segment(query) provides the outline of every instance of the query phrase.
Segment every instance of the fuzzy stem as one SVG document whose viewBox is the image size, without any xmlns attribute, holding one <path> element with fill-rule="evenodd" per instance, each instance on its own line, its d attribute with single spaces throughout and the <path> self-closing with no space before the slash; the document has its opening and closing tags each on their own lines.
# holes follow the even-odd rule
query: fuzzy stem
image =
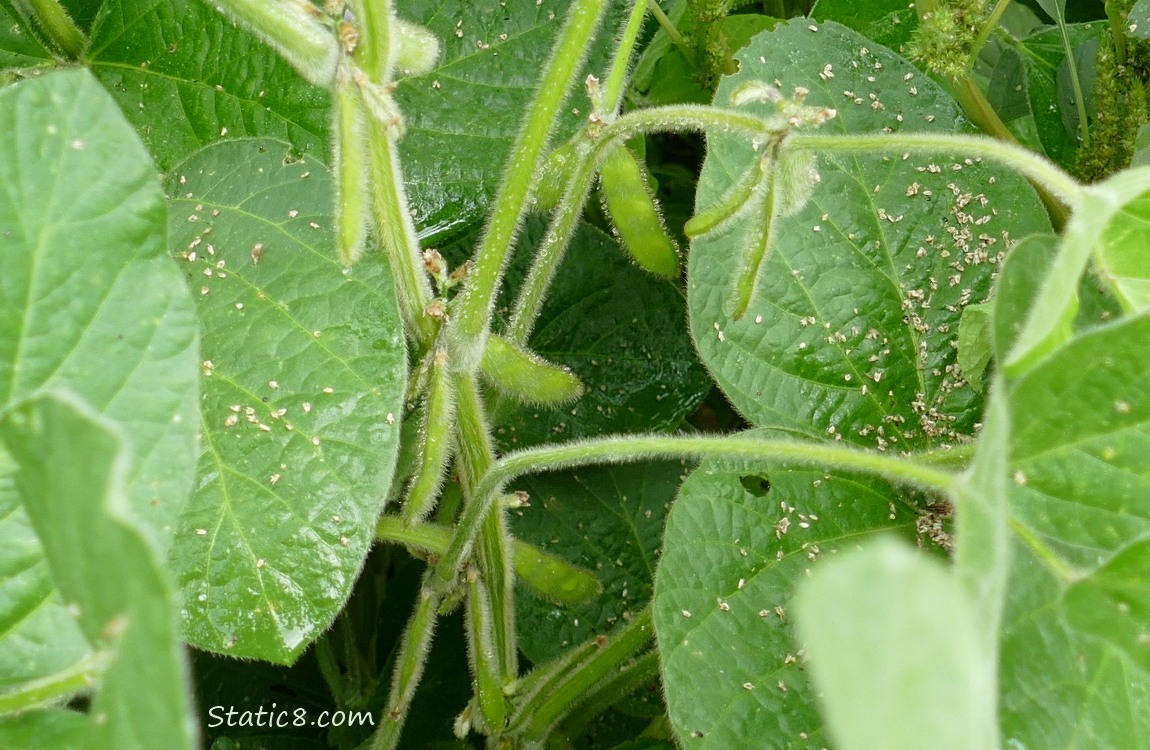
<svg viewBox="0 0 1150 750">
<path fill-rule="evenodd" d="M 602 680 L 651 642 L 654 635 L 651 608 L 649 603 L 624 627 L 608 638 L 606 642 L 586 652 L 586 658 L 558 675 L 555 681 L 542 686 L 518 712 L 516 724 L 511 730 L 518 728 L 528 742 L 542 740 L 560 720 Z"/>
<path fill-rule="evenodd" d="M 20 684 L 9 690 L 0 693 L 0 716 L 24 712 L 62 702 L 94 685 L 112 661 L 113 654 L 104 650 L 98 650 L 58 672 Z"/>
<path fill-rule="evenodd" d="M 659 654 L 657 650 L 650 650 L 617 670 L 584 696 L 581 703 L 563 720 L 564 729 L 577 730 L 639 688 L 659 675 Z"/>
<path fill-rule="evenodd" d="M 350 4 L 358 23 L 359 37 L 354 55 L 357 61 L 373 82 L 380 84 L 391 83 L 394 54 L 392 40 L 392 0 L 352 0 Z"/>
<path fill-rule="evenodd" d="M 498 657 L 493 635 L 493 615 L 488 590 L 476 572 L 472 571 L 467 578 L 467 596 L 465 602 L 465 625 L 467 633 L 467 643 L 472 672 L 475 680 L 476 702 L 482 714 L 482 719 L 493 737 L 497 737 L 502 733 L 506 717 L 506 705 L 502 689 L 502 676 L 500 666 L 503 660 Z"/>
<path fill-rule="evenodd" d="M 685 49 L 688 47 L 687 42 L 677 29 L 672 21 L 663 11 L 656 0 L 648 0 L 647 5 L 650 10 L 662 29 L 676 46 Z"/>
<path fill-rule="evenodd" d="M 477 515 L 482 530 L 479 536 L 479 568 L 488 588 L 491 601 L 494 637 L 502 675 L 506 683 L 516 678 L 518 671 L 518 647 L 515 633 L 514 576 L 510 560 L 509 537 L 502 507 L 494 503 L 486 506 Z M 466 496 L 464 514 L 475 513 L 475 505 L 482 499 L 477 493 L 483 477 L 488 474 L 495 459 L 477 381 L 474 375 L 456 374 L 456 387 L 458 423 L 457 444 Z"/>
<path fill-rule="evenodd" d="M 447 552 L 438 565 L 440 584 L 446 588 L 453 582 L 479 531 L 481 523 L 507 481 L 525 473 L 599 464 L 620 464 L 660 458 L 720 458 L 786 462 L 792 464 L 872 473 L 902 483 L 933 491 L 950 492 L 956 479 L 952 473 L 892 456 L 837 445 L 780 440 L 759 440 L 742 437 L 704 437 L 623 435 L 524 450 L 506 455 L 492 466 L 476 489 L 458 524 L 458 530 Z"/>
<path fill-rule="evenodd" d="M 513 539 L 512 546 L 513 564 L 517 580 L 526 584 L 548 599 L 566 603 L 580 603 L 588 600 L 603 590 L 599 580 L 590 572 L 523 540 Z M 384 515 L 377 521 L 376 536 L 381 541 L 401 544 L 414 552 L 442 556 L 449 547 L 453 531 L 448 527 L 430 523 L 409 526 L 396 516 Z"/>
<path fill-rule="evenodd" d="M 397 746 L 410 705 L 426 664 L 437 619 L 437 609 L 442 596 L 429 585 L 432 579 L 432 568 L 425 573 L 416 608 L 408 623 L 397 655 L 391 688 L 379 728 L 371 739 L 368 750 L 394 750 Z"/>
<path fill-rule="evenodd" d="M 455 403 L 445 347 L 440 347 L 433 356 L 429 390 L 419 437 L 421 445 L 419 465 L 411 483 L 402 514 L 404 523 L 410 525 L 422 522 L 433 508 L 441 487 L 451 451 L 451 442 L 455 411 Z"/>
<path fill-rule="evenodd" d="M 586 158 L 582 158 L 555 212 L 543 241 L 537 250 L 528 274 L 520 288 L 506 334 L 511 342 L 520 346 L 525 346 L 530 336 L 550 286 L 570 244 L 592 187 L 595 171 L 593 162 Z"/>
<path fill-rule="evenodd" d="M 967 65 L 967 70 L 973 70 L 975 64 L 990 35 L 998 25 L 1011 0 L 998 0 L 987 18 L 971 46 L 971 53 Z"/>
<path fill-rule="evenodd" d="M 604 0 L 577 0 L 572 6 L 519 134 L 511 148 L 511 158 L 493 205 L 492 212 L 465 288 L 455 303 L 455 316 L 451 327 L 453 360 L 462 371 L 473 372 L 479 365 L 495 301 L 512 244 L 523 215 L 538 166 L 563 101 L 580 67 L 606 4 Z"/>
<path fill-rule="evenodd" d="M 898 151 L 957 152 L 991 159 L 1018 172 L 1027 178 L 1042 186 L 1072 210 L 1082 201 L 1083 185 L 1047 159 L 1019 146 L 980 136 L 904 132 L 895 134 L 828 135 L 822 134 L 794 134 L 788 138 L 788 148 L 823 153 L 829 151 L 855 152 L 880 151 Z"/>
<path fill-rule="evenodd" d="M 619 39 L 610 71 L 603 89 L 603 105 L 604 113 L 614 113 L 618 110 L 631 59 L 637 39 L 645 18 L 647 7 L 647 0 L 635 0 L 626 24 Z"/>
</svg>

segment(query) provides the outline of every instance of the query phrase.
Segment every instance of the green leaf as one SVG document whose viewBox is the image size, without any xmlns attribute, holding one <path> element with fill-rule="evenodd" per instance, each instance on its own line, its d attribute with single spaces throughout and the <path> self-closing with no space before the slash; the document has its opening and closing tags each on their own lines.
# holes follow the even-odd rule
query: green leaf
<svg viewBox="0 0 1150 750">
<path fill-rule="evenodd" d="M 528 348 L 550 362 L 567 367 L 584 385 L 584 396 L 559 408 L 523 407 L 506 398 L 492 409 L 496 440 L 505 448 L 524 447 L 546 442 L 622 432 L 661 431 L 675 428 L 701 401 L 712 385 L 697 357 L 682 323 L 685 313 L 682 293 L 668 282 L 655 279 L 628 261 L 615 241 L 589 225 L 581 225 L 557 274 L 557 281 L 545 303 Z M 543 223 L 531 221 L 508 275 L 509 295 L 514 292 L 527 267 L 531 249 L 542 239 Z"/>
<path fill-rule="evenodd" d="M 449 9 L 439 0 L 411 0 L 401 5 L 404 17 L 425 27 L 442 42 L 443 54 L 438 67 L 423 76 L 402 79 L 394 95 L 407 121 L 407 132 L 401 144 L 407 192 L 423 237 L 440 242 L 481 219 L 486 213 L 522 119 L 537 86 L 541 62 L 549 56 L 561 22 L 566 18 L 570 0 L 543 3 L 519 2 L 497 6 L 463 2 Z M 585 94 L 577 90 L 570 98 L 562 124 L 552 139 L 560 144 L 585 122 L 589 107 Z M 613 33 L 600 33 L 588 56 L 587 71 L 604 74 Z M 602 29 L 617 29 L 620 5 L 608 12 Z"/>
<path fill-rule="evenodd" d="M 4 247 L 0 289 L 0 410 L 49 387 L 72 390 L 130 435 L 131 472 L 127 478 L 128 513 L 158 556 L 165 552 L 192 485 L 194 467 L 185 458 L 195 452 L 196 338 L 191 299 L 164 247 L 166 213 L 162 192 L 141 143 L 98 84 L 84 71 L 72 71 L 25 81 L 0 91 L 0 132 L 11 134 L 0 145 L 0 243 Z M 36 534 L 7 479 L 0 490 L 0 685 L 55 673 L 78 660 L 87 650 L 79 630 L 56 593 Z"/>
<path fill-rule="evenodd" d="M 30 747 L 63 748 L 82 747 L 91 728 L 86 716 L 81 713 L 64 709 L 53 709 L 18 715 L 0 720 L 0 750 L 23 750 Z"/>
<path fill-rule="evenodd" d="M 631 466 L 583 468 L 577 471 L 536 475 L 516 480 L 513 487 L 529 492 L 531 507 L 510 512 L 514 534 L 595 573 L 604 587 L 600 595 L 584 603 L 560 607 L 533 592 L 520 587 L 517 600 L 520 648 L 535 664 L 547 661 L 574 645 L 610 631 L 627 613 L 639 611 L 650 599 L 656 559 L 659 552 L 665 518 L 685 470 L 680 462 L 663 462 Z"/>
<path fill-rule="evenodd" d="M 1042 234 L 1029 236 L 1020 241 L 1011 251 L 1003 263 L 991 305 L 993 309 L 993 339 L 994 355 L 1000 363 L 1005 360 L 1024 326 L 1032 306 L 1042 290 L 1043 285 L 1058 254 L 1059 240 L 1055 235 Z M 1063 319 L 1043 346 L 1034 350 L 1030 356 L 1033 361 L 1040 360 L 1073 336 L 1073 323 L 1079 307 L 1076 301 L 1062 311 Z"/>
<path fill-rule="evenodd" d="M 1132 198 L 1150 190 L 1150 167 L 1122 171 L 1103 182 L 1085 187 L 1081 200 L 1068 223 L 1056 255 L 1049 263 L 1034 300 L 1008 355 L 1001 359 L 1008 375 L 1018 378 L 1046 353 L 1066 339 L 1066 320 L 1072 319 L 1077 310 L 1079 282 L 1094 250 L 1110 221 Z"/>
<path fill-rule="evenodd" d="M 869 39 L 896 51 L 900 50 L 909 42 L 918 23 L 918 15 L 911 0 L 872 0 L 863 4 L 852 0 L 818 0 L 809 16 L 819 22 L 834 21 L 853 29 Z"/>
<path fill-rule="evenodd" d="M 1013 424 L 1011 505 L 1021 543 L 1016 551 L 1002 642 L 1002 715 L 1004 735 L 1033 748 L 1146 748 L 1150 730 L 1142 705 L 1150 694 L 1150 676 L 1140 664 L 1138 634 L 1147 628 L 1145 620 L 1117 609 L 1126 567 L 1141 556 L 1140 542 L 1150 531 L 1144 507 L 1150 484 L 1145 468 L 1150 436 L 1150 318 L 1140 315 L 1085 332 L 1060 348 L 1014 384 L 1010 396 Z"/>
<path fill-rule="evenodd" d="M 1021 544 L 1016 546 L 1009 588 L 1012 592 L 1002 630 L 1000 678 L 1001 690 L 1000 720 L 1005 746 L 1057 750 L 1146 750 L 1150 745 L 1150 717 L 1144 709 L 1150 697 L 1150 682 L 1120 649 L 1098 638 L 1094 633 L 1079 631 L 1069 626 L 1061 600 L 1065 582 L 1047 566 L 1041 554 Z"/>
<path fill-rule="evenodd" d="M 791 634 L 790 604 L 794 586 L 827 557 L 853 547 L 867 535 L 883 529 L 913 536 L 917 514 L 880 479 L 803 470 L 706 462 L 686 480 L 667 520 L 663 551 L 656 575 L 654 615 L 669 715 L 683 748 L 769 748 L 820 747 L 827 744 L 799 648 Z"/>
<path fill-rule="evenodd" d="M 48 395 L 10 409 L 0 424 L 0 435 L 17 466 L 13 482 L 40 541 L 53 579 L 91 647 L 115 653 L 91 705 L 87 747 L 100 748 L 150 747 L 191 748 L 197 744 L 191 705 L 184 692 L 187 670 L 179 638 L 172 587 L 163 568 L 163 560 L 135 520 L 126 490 L 129 473 L 127 441 L 113 422 L 96 414 L 74 396 Z"/>
<path fill-rule="evenodd" d="M 258 139 L 212 145 L 173 169 L 168 181 L 171 203 L 171 242 L 195 290 L 203 339 L 201 420 L 204 435 L 196 494 L 180 525 L 173 561 L 186 601 L 187 640 L 205 649 L 289 663 L 328 626 L 344 603 L 374 536 L 374 525 L 388 492 L 396 455 L 406 375 L 404 343 L 390 274 L 377 254 L 346 271 L 335 261 L 329 171 L 314 158 L 291 159 L 287 143 Z"/>
<path fill-rule="evenodd" d="M 980 417 L 981 397 L 959 374 L 955 345 L 963 306 L 985 300 L 997 262 L 1013 238 L 1048 227 L 1041 204 L 1021 178 L 960 157 L 901 155 L 893 143 L 891 155 L 818 155 L 822 179 L 804 210 L 779 222 L 778 241 L 760 272 L 759 291 L 742 321 L 732 320 L 725 306 L 732 289 L 734 264 L 744 241 L 745 219 L 723 235 L 702 237 L 691 244 L 688 292 L 691 330 L 702 358 L 736 408 L 758 426 L 772 426 L 819 439 L 832 437 L 879 449 L 910 450 L 970 434 Z M 964 123 L 955 104 L 935 84 L 899 57 L 836 24 L 826 23 L 813 32 L 806 21 L 789 23 L 759 37 L 745 50 L 739 74 L 723 80 L 716 100 L 724 103 L 735 86 L 750 80 L 782 81 L 784 92 L 798 85 L 810 89 L 805 104 L 837 108 L 839 115 L 822 128 L 847 133 L 891 130 L 961 132 Z M 700 207 L 715 202 L 759 158 L 743 138 L 712 136 L 696 199 Z"/>
<path fill-rule="evenodd" d="M 1055 162 L 1066 168 L 1074 167 L 1078 147 L 1077 116 L 1074 103 L 1066 101 L 1070 85 L 1066 50 L 1061 29 L 1046 27 L 1020 40 L 1014 40 L 999 59 L 988 87 L 988 98 L 1006 122 L 1025 113 L 1033 117 L 1037 137 L 1042 150 Z M 1076 49 L 1101 38 L 1107 28 L 1103 23 L 1065 25 L 1065 30 L 1071 48 Z M 1013 104 L 1002 113 L 1003 105 L 1009 102 Z"/>
<path fill-rule="evenodd" d="M 1136 665 L 1145 677 L 1150 676 L 1150 600 L 1150 584 L 1145 575 L 1150 559 L 1150 542 L 1143 540 L 1127 546 L 1089 576 L 1075 582 L 1065 592 L 1063 602 L 1068 623 L 1079 632 L 1092 634 L 1103 639 L 1121 651 L 1130 663 Z"/>
<path fill-rule="evenodd" d="M 0 5 L 0 75 L 8 68 L 19 68 L 34 67 L 53 62 L 53 58 L 36 39 L 23 26 L 11 0 L 1 0 Z M 0 83 L 5 79 L 0 77 Z"/>
<path fill-rule="evenodd" d="M 965 379 L 976 389 L 982 390 L 982 376 L 993 355 L 993 342 L 992 305 L 988 303 L 967 306 L 963 311 L 959 329 L 957 362 Z"/>
<path fill-rule="evenodd" d="M 1150 215 L 1150 190 L 1146 190 L 1125 204 L 1109 218 L 1107 225 L 1098 238 L 1094 250 L 1101 274 L 1113 289 L 1127 311 L 1140 312 L 1150 306 L 1150 258 L 1146 252 L 1145 238 Z"/>
<path fill-rule="evenodd" d="M 996 724 L 994 657 L 986 652 L 978 622 L 980 614 L 950 570 L 892 540 L 880 540 L 827 563 L 796 595 L 795 610 L 801 641 L 808 647 L 811 672 L 822 697 L 830 736 L 841 750 L 886 750 L 890 748 L 936 748 L 940 750 L 990 750 L 999 746 Z"/>
</svg>

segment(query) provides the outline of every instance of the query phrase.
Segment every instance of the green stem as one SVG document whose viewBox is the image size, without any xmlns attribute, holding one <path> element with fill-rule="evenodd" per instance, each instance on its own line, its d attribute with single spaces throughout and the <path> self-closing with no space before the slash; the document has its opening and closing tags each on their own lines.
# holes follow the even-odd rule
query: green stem
<svg viewBox="0 0 1150 750">
<path fill-rule="evenodd" d="M 561 719 L 596 685 L 636 653 L 650 644 L 654 635 L 651 607 L 649 603 L 625 626 L 599 646 L 589 651 L 585 659 L 562 673 L 554 683 L 545 685 L 518 711 L 510 731 L 519 731 L 528 742 L 542 740 Z"/>
<path fill-rule="evenodd" d="M 1002 16 L 1010 4 L 1011 0 L 998 0 L 987 18 L 972 45 L 971 53 L 966 66 L 968 71 L 973 69 L 977 58 L 988 40 L 990 35 L 998 25 Z"/>
<path fill-rule="evenodd" d="M 352 0 L 350 4 L 357 22 L 359 35 L 354 53 L 354 57 L 372 81 L 378 84 L 389 84 L 392 79 L 392 61 L 393 57 L 391 37 L 392 15 L 391 0 Z"/>
<path fill-rule="evenodd" d="M 48 41 L 71 60 L 79 60 L 87 43 L 86 37 L 57 0 L 13 0 L 13 6 L 26 23 L 44 32 Z"/>
<path fill-rule="evenodd" d="M 437 619 L 437 610 L 442 596 L 430 586 L 432 569 L 425 573 L 416 608 L 409 621 L 396 657 L 396 665 L 390 692 L 380 724 L 369 745 L 367 750 L 392 750 L 397 747 L 404 723 L 413 697 L 425 667 Z"/>
<path fill-rule="evenodd" d="M 475 682 L 476 703 L 482 714 L 482 720 L 493 738 L 502 734 L 506 718 L 506 705 L 502 688 L 503 680 L 500 665 L 504 661 L 499 658 L 494 642 L 492 608 L 487 588 L 476 572 L 472 570 L 467 579 L 467 596 L 465 602 L 465 624 L 469 657 Z"/>
<path fill-rule="evenodd" d="M 624 435 L 529 449 L 508 454 L 493 465 L 483 478 L 460 519 L 457 532 L 447 552 L 437 567 L 441 585 L 447 587 L 453 582 L 477 535 L 485 515 L 492 507 L 506 482 L 524 473 L 562 469 L 595 464 L 618 464 L 665 458 L 719 458 L 785 462 L 798 465 L 857 471 L 883 476 L 891 480 L 933 491 L 950 493 L 956 479 L 952 473 L 892 456 L 830 444 L 777 440 L 759 440 L 742 437 L 701 437 Z"/>
<path fill-rule="evenodd" d="M 0 693 L 0 716 L 29 711 L 60 702 L 85 690 L 95 684 L 112 660 L 112 654 L 104 650 L 97 650 L 58 672 L 17 685 L 11 689 Z"/>
<path fill-rule="evenodd" d="M 967 467 L 975 454 L 977 447 L 977 443 L 972 442 L 955 445 L 948 448 L 933 449 L 929 451 L 911 454 L 911 458 L 919 463 L 938 466 L 952 466 L 962 469 Z"/>
<path fill-rule="evenodd" d="M 495 199 L 490 219 L 475 258 L 475 264 L 464 290 L 455 303 L 453 324 L 450 328 L 455 366 L 472 373 L 479 365 L 496 297 L 513 241 L 521 220 L 540 161 L 561 106 L 580 67 L 606 4 L 605 0 L 576 0 L 572 6 L 519 134 L 511 149 L 511 159 Z"/>
<path fill-rule="evenodd" d="M 898 151 L 957 152 L 990 159 L 1011 168 L 1050 191 L 1055 197 L 1072 210 L 1081 202 L 1084 188 L 1078 181 L 1047 159 L 1019 146 L 980 136 L 902 132 L 895 134 L 826 135 L 795 133 L 787 141 L 787 148 L 823 153 L 827 151 L 861 152 L 874 151 Z"/>
<path fill-rule="evenodd" d="M 490 594 L 494 636 L 501 673 L 507 683 L 518 675 L 518 646 L 515 633 L 514 578 L 510 560 L 509 538 L 502 506 L 493 502 L 476 515 L 483 530 L 479 536 L 479 567 Z M 489 471 L 495 458 L 477 381 L 473 374 L 456 374 L 458 428 L 457 441 L 466 499 L 463 514 L 475 513 L 475 506 L 480 498 L 476 493 L 482 479 Z"/>
<path fill-rule="evenodd" d="M 658 4 L 657 0 L 648 0 L 647 5 L 653 15 L 662 29 L 676 46 L 685 49 L 687 48 L 687 41 L 679 32 L 670 18 L 666 15 Z"/>
<path fill-rule="evenodd" d="M 658 676 L 659 672 L 659 655 L 657 650 L 651 650 L 616 671 L 586 695 L 578 706 L 563 722 L 563 728 L 573 730 L 565 733 L 571 734 L 588 723 L 597 716 Z"/>
<path fill-rule="evenodd" d="M 442 485 L 451 450 L 452 429 L 454 424 L 455 404 L 452 379 L 448 367 L 446 349 L 440 345 L 432 358 L 430 384 L 419 437 L 421 455 L 405 503 L 402 515 L 405 524 L 411 525 L 422 522 L 433 508 Z"/>
<path fill-rule="evenodd" d="M 526 346 L 550 286 L 569 246 L 592 188 L 595 171 L 594 164 L 590 159 L 580 156 L 580 161 L 557 207 L 543 241 L 537 251 L 528 274 L 519 291 L 506 333 L 507 338 L 514 344 Z"/>
<path fill-rule="evenodd" d="M 610 71 L 603 89 L 603 106 L 604 114 L 609 113 L 613 114 L 618 110 L 622 98 L 622 94 L 634 48 L 646 14 L 648 0 L 635 0 L 626 24 L 619 39 Z"/>
</svg>

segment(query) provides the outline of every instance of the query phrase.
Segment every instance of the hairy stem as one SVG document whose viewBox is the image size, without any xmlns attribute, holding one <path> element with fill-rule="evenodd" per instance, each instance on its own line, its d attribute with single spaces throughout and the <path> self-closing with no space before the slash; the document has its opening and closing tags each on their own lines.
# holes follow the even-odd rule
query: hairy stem
<svg viewBox="0 0 1150 750">
<path fill-rule="evenodd" d="M 788 148 L 817 152 L 836 151 L 852 152 L 859 151 L 920 151 L 961 153 L 991 159 L 1018 172 L 1046 189 L 1072 210 L 1082 201 L 1083 186 L 1074 178 L 1047 159 L 1019 146 L 980 136 L 916 133 L 841 135 L 805 134 L 796 133 L 788 139 Z"/>
<path fill-rule="evenodd" d="M 604 113 L 614 113 L 618 110 L 636 42 L 646 14 L 647 0 L 635 0 L 628 18 L 618 42 L 610 71 L 603 89 L 603 105 Z"/>
<path fill-rule="evenodd" d="M 514 593 L 514 575 L 510 563 L 509 537 L 502 507 L 496 503 L 489 504 L 478 513 L 475 506 L 481 500 L 477 493 L 482 477 L 488 474 L 495 458 L 477 381 L 473 374 L 456 374 L 456 383 L 458 424 L 457 442 L 466 497 L 463 514 L 475 513 L 482 529 L 479 539 L 479 569 L 486 583 L 491 603 L 493 636 L 499 661 L 499 671 L 506 683 L 516 678 L 518 671 L 518 649 L 515 630 Z"/>
<path fill-rule="evenodd" d="M 650 603 L 631 618 L 630 622 L 616 633 L 602 640 L 594 641 L 596 647 L 579 652 L 584 658 L 557 675 L 554 679 L 541 686 L 517 712 L 509 731 L 520 733 L 529 741 L 541 741 L 561 719 L 600 682 L 651 642 L 654 635 Z"/>
<path fill-rule="evenodd" d="M 603 0 L 576 0 L 569 12 L 522 128 L 511 149 L 512 156 L 494 202 L 492 212 L 465 289 L 455 303 L 455 317 L 451 328 L 455 366 L 472 373 L 479 365 L 495 300 L 514 238 L 520 223 L 541 157 L 563 101 L 580 67 L 606 4 Z"/>
<path fill-rule="evenodd" d="M 29 25 L 33 25 L 47 36 L 48 41 L 71 60 L 79 60 L 88 40 L 60 3 L 55 0 L 13 0 L 12 6 Z"/>
<path fill-rule="evenodd" d="M 441 585 L 448 586 L 454 581 L 461 564 L 469 553 L 483 521 L 506 482 L 524 473 L 598 464 L 618 464 L 664 458 L 720 458 L 783 462 L 799 465 L 858 471 L 879 475 L 894 481 L 929 490 L 950 493 L 956 479 L 952 473 L 893 456 L 835 445 L 781 440 L 760 440 L 743 437 L 702 437 L 625 435 L 525 450 L 509 454 L 494 464 L 481 481 L 462 516 L 451 545 L 437 567 Z"/>
<path fill-rule="evenodd" d="M 659 673 L 659 655 L 657 650 L 651 650 L 618 669 L 587 693 L 581 702 L 563 721 L 563 729 L 577 730 L 645 684 L 657 678 Z"/>
</svg>

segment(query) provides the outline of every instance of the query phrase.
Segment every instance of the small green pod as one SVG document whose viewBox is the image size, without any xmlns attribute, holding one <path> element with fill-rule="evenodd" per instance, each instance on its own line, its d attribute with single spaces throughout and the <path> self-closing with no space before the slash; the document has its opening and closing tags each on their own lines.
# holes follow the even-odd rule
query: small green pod
<svg viewBox="0 0 1150 750">
<path fill-rule="evenodd" d="M 394 17 L 392 27 L 393 58 L 396 69 L 403 75 L 422 75 L 432 70 L 440 57 L 440 42 L 429 30 L 422 26 Z"/>
<path fill-rule="evenodd" d="M 480 371 L 485 380 L 501 392 L 521 402 L 543 404 L 559 404 L 578 398 L 583 392 L 582 382 L 567 369 L 550 363 L 530 352 L 515 346 L 500 336 L 490 335 L 486 344 L 480 366 Z"/>
<path fill-rule="evenodd" d="M 719 230 L 741 215 L 751 203 L 751 198 L 763 181 L 764 176 L 762 160 L 758 160 L 715 204 L 700 210 L 685 223 L 683 230 L 685 235 L 692 240 L 700 236 Z"/>
<path fill-rule="evenodd" d="M 357 262 L 363 253 L 370 214 L 370 203 L 366 116 L 359 89 L 342 75 L 335 92 L 335 122 L 333 143 L 336 185 L 336 197 L 335 208 L 338 258 L 343 265 L 350 266 Z"/>
<path fill-rule="evenodd" d="M 644 171 L 631 151 L 625 147 L 618 147 L 606 156 L 600 168 L 600 185 L 605 210 L 615 227 L 620 239 L 635 261 L 648 272 L 667 278 L 676 278 L 681 274 L 677 245 L 667 232 Z"/>
</svg>

